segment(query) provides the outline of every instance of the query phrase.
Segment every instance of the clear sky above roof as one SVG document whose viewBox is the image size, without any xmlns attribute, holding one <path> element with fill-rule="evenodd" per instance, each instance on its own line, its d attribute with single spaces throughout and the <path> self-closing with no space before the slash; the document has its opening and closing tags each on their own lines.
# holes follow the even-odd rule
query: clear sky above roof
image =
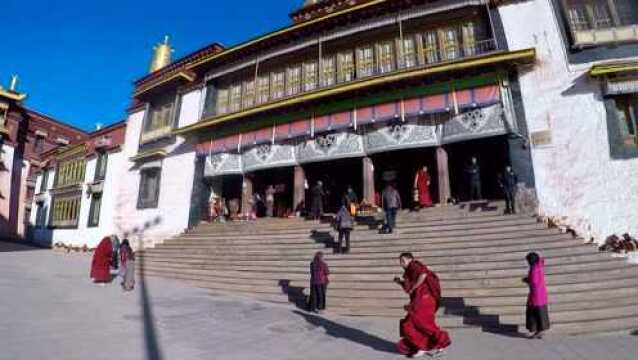
<svg viewBox="0 0 638 360">
<path fill-rule="evenodd" d="M 161 41 L 167 33 L 175 50 L 173 60 L 216 41 L 230 46 L 290 24 L 288 14 L 302 4 L 303 0 L 245 1 L 180 0 L 121 0 L 99 1 L 73 0 L 2 0 L 0 6 L 0 16 L 4 28 L 0 50 L 0 84 L 6 88 L 9 84 L 11 74 L 17 73 L 20 79 L 17 90 L 28 93 L 27 106 L 86 130 L 93 130 L 97 124 L 107 125 L 124 118 L 132 90 L 132 81 L 148 73 L 153 44 Z"/>
</svg>

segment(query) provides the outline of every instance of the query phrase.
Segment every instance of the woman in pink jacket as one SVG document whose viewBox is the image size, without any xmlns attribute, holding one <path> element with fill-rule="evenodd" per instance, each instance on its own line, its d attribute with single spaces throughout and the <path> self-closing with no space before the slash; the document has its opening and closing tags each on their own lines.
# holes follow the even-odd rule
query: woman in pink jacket
<svg viewBox="0 0 638 360">
<path fill-rule="evenodd" d="M 544 261 L 536 252 L 531 252 L 525 257 L 530 267 L 527 277 L 522 280 L 529 285 L 529 291 L 526 314 L 526 327 L 531 334 L 529 338 L 534 338 L 538 339 L 542 338 L 544 332 L 550 328 L 550 322 L 548 312 L 548 299 L 544 273 Z"/>
</svg>

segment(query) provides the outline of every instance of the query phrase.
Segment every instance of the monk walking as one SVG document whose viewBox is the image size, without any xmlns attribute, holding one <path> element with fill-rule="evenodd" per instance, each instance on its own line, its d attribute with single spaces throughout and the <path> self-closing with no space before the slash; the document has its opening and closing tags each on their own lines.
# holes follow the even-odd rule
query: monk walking
<svg viewBox="0 0 638 360">
<path fill-rule="evenodd" d="M 441 293 L 438 277 L 424 265 L 415 259 L 411 253 L 402 253 L 399 257 L 400 264 L 404 271 L 403 279 L 397 277 L 393 280 L 401 286 L 410 297 L 410 303 L 405 306 L 407 313 L 404 319 L 400 320 L 400 331 L 401 339 L 397 344 L 398 352 L 409 357 L 420 357 L 426 354 L 433 356 L 438 355 L 452 343 L 447 332 L 440 329 L 436 324 L 435 315 L 440 303 Z"/>
<path fill-rule="evenodd" d="M 432 206 L 432 201 L 429 188 L 431 182 L 430 177 L 427 166 L 423 166 L 422 168 L 417 171 L 414 182 L 414 190 L 416 191 L 417 195 L 415 199 L 417 203 L 418 208 L 428 207 Z"/>
<path fill-rule="evenodd" d="M 90 275 L 94 282 L 103 284 L 111 281 L 110 269 L 113 253 L 112 241 L 110 237 L 104 237 L 95 250 L 93 256 Z"/>
</svg>

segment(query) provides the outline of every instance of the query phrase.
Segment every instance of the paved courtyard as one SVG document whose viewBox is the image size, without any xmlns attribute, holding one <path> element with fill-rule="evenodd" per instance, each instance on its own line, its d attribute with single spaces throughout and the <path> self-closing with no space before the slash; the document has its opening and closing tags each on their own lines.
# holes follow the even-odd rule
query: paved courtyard
<svg viewBox="0 0 638 360">
<path fill-rule="evenodd" d="M 151 278 L 141 281 L 133 293 L 123 293 L 117 284 L 101 287 L 91 284 L 88 277 L 90 259 L 87 255 L 63 254 L 0 242 L 0 359 L 119 359 L 231 359 L 235 360 L 280 359 L 401 359 L 393 351 L 393 343 L 397 338 L 397 321 L 375 319 L 309 315 L 290 306 L 280 306 L 232 297 L 211 296 L 206 291 L 173 281 Z M 453 345 L 447 355 L 447 359 L 634 359 L 638 350 L 638 336 L 617 336 L 574 338 L 551 337 L 544 340 L 530 340 L 464 330 L 452 331 Z"/>
</svg>

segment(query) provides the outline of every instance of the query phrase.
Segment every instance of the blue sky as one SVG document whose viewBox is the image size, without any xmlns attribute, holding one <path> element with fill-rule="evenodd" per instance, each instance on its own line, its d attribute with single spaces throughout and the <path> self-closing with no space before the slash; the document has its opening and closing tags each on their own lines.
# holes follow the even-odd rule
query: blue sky
<svg viewBox="0 0 638 360">
<path fill-rule="evenodd" d="M 130 99 L 133 81 L 147 73 L 153 45 L 168 34 L 175 49 L 174 60 L 215 41 L 229 46 L 289 24 L 288 14 L 304 1 L 298 0 L 254 1 L 170 0 L 1 0 L 0 19 L 3 26 L 3 35 L 0 44 L 0 84 L 7 88 L 11 74 L 17 73 L 20 78 L 18 90 L 28 93 L 27 106 L 84 129 L 93 131 L 96 123 L 107 125 L 125 118 L 125 109 Z"/>
</svg>

